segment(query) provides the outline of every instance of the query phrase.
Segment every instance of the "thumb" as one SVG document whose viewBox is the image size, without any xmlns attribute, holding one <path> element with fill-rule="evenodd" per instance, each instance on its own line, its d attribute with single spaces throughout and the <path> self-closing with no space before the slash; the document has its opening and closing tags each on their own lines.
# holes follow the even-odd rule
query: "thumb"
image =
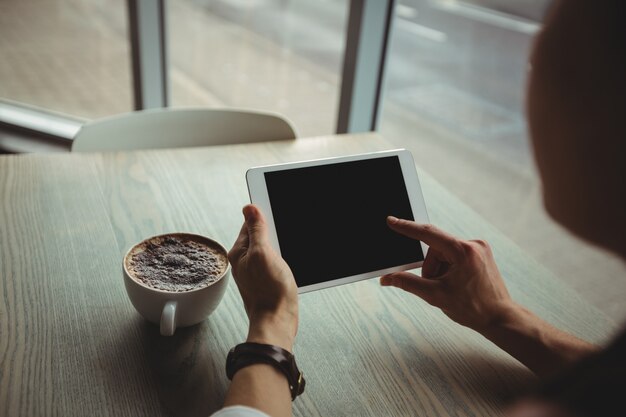
<svg viewBox="0 0 626 417">
<path fill-rule="evenodd" d="M 263 215 L 257 206 L 251 204 L 244 206 L 243 211 L 244 216 L 249 238 L 249 246 L 251 247 L 263 245 L 267 242 L 267 227 Z"/>
<path fill-rule="evenodd" d="M 439 280 L 427 279 L 408 272 L 398 272 L 382 276 L 380 282 L 382 286 L 393 286 L 416 295 L 430 303 L 433 298 L 433 293 L 439 289 L 440 284 Z"/>
</svg>

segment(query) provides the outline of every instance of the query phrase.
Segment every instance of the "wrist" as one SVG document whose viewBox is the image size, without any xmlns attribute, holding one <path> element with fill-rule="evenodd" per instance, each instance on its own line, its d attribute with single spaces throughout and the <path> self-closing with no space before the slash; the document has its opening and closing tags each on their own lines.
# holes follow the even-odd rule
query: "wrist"
<svg viewBox="0 0 626 417">
<path fill-rule="evenodd" d="M 266 314 L 255 315 L 250 318 L 250 323 L 247 342 L 251 342 L 274 345 L 282 348 L 291 352 L 293 351 L 293 346 L 297 330 L 297 318 L 293 318 L 288 315 Z"/>
<path fill-rule="evenodd" d="M 480 328 L 474 329 L 488 338 L 504 329 L 516 325 L 524 320 L 526 310 L 523 307 L 512 301 L 510 301 L 497 306 L 488 321 Z"/>
</svg>

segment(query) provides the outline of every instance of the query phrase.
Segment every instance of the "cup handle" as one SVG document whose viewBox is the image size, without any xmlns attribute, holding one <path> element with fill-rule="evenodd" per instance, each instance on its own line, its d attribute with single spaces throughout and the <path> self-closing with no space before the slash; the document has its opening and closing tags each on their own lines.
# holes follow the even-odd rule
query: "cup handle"
<svg viewBox="0 0 626 417">
<path fill-rule="evenodd" d="M 174 334 L 176 327 L 176 315 L 177 301 L 168 301 L 164 306 L 162 312 L 160 323 L 160 334 L 163 336 L 171 336 Z"/>
</svg>

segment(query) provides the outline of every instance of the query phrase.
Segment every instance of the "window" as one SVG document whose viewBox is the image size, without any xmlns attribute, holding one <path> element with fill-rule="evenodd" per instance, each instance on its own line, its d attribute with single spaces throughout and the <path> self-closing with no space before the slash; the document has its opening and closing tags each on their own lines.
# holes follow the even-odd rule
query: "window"
<svg viewBox="0 0 626 417">
<path fill-rule="evenodd" d="M 289 1 L 228 1 L 170 0 L 168 9 L 170 77 L 173 106 L 244 107 L 281 113 L 293 122 L 301 137 L 335 133 L 348 4 L 347 0 L 311 2 L 305 0 Z"/>
<path fill-rule="evenodd" d="M 126 13 L 127 7 L 125 0 L 3 0 L 0 5 L 0 98 L 7 99 L 86 118 L 95 118 L 132 110 L 131 73 Z"/>
<path fill-rule="evenodd" d="M 387 65 L 387 79 L 382 130 L 391 134 L 408 138 L 416 132 L 425 129 L 435 129 L 442 148 L 453 147 L 457 153 L 479 152 L 498 159 L 503 163 L 525 169 L 531 164 L 524 118 L 524 95 L 526 79 L 527 60 L 534 35 L 539 31 L 541 18 L 548 4 L 547 0 L 516 1 L 488 0 L 455 1 L 451 0 L 401 0 L 396 7 L 396 18 Z"/>
</svg>

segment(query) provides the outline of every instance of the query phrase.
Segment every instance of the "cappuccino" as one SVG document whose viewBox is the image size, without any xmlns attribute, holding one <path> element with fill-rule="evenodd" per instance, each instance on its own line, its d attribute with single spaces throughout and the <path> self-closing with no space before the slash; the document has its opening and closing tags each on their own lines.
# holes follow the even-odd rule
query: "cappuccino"
<svg viewBox="0 0 626 417">
<path fill-rule="evenodd" d="M 191 235 L 179 234 L 169 234 L 171 235 L 158 236 L 143 242 L 132 249 L 126 258 L 128 274 L 135 280 L 149 287 L 168 292 L 184 292 L 206 287 L 220 279 L 226 270 L 228 265 L 227 255 L 219 245 L 212 245 L 210 241 L 197 238 Z"/>
</svg>

